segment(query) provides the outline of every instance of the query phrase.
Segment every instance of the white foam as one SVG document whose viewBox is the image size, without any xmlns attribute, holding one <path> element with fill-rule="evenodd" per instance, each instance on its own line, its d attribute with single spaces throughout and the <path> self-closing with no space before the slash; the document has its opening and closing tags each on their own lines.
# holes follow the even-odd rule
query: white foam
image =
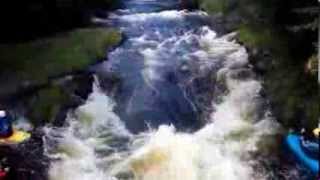
<svg viewBox="0 0 320 180">
<path fill-rule="evenodd" d="M 163 11 L 155 13 L 139 13 L 135 14 L 123 15 L 119 16 L 115 14 L 112 14 L 110 18 L 113 19 L 119 19 L 123 21 L 134 23 L 135 22 L 144 22 L 148 20 L 156 19 L 169 20 L 175 20 L 182 19 L 186 16 L 190 16 L 194 15 L 201 16 L 207 16 L 207 14 L 205 12 L 201 11 L 190 12 L 182 10 L 183 11 L 170 10 L 166 10 L 168 11 Z"/>
<path fill-rule="evenodd" d="M 115 105 L 113 101 L 101 91 L 96 82 L 93 87 L 93 92 L 89 97 L 86 103 L 78 108 L 75 112 L 68 115 L 67 121 L 69 124 L 66 129 L 62 129 L 56 135 L 52 136 L 52 132 L 56 133 L 57 129 L 47 129 L 47 135 L 48 141 L 55 139 L 59 143 L 58 147 L 51 148 L 49 144 L 47 145 L 50 157 L 58 158 L 59 160 L 52 163 L 49 173 L 50 180 L 72 180 L 76 179 L 83 180 L 102 180 L 111 179 L 112 175 L 108 174 L 99 166 L 100 160 L 95 152 L 98 149 L 106 151 L 113 148 L 108 146 L 107 142 L 119 137 L 127 138 L 131 138 L 131 134 L 127 130 L 119 118 L 113 111 L 114 105 Z"/>
<path fill-rule="evenodd" d="M 211 122 L 194 134 L 176 133 L 173 126 L 162 126 L 157 130 L 150 132 L 150 137 L 144 146 L 143 146 L 130 157 L 129 166 L 135 174 L 136 179 L 143 180 L 212 180 L 265 179 L 264 174 L 254 174 L 260 172 L 254 172 L 251 165 L 254 160 L 250 158 L 250 152 L 254 152 L 258 151 L 257 143 L 261 141 L 263 136 L 276 134 L 278 130 L 278 125 L 266 114 L 265 118 L 256 122 L 253 115 L 258 112 L 257 106 L 260 102 L 259 93 L 262 84 L 255 80 L 249 80 L 243 81 L 231 78 L 228 74 L 235 68 L 239 68 L 246 65 L 248 56 L 244 48 L 235 43 L 223 38 L 217 38 L 215 34 L 206 28 L 207 33 L 202 36 L 202 45 L 206 47 L 207 58 L 214 58 L 218 56 L 224 56 L 225 66 L 220 70 L 225 76 L 225 83 L 229 92 L 223 99 L 223 103 L 213 104 L 216 110 L 211 116 Z"/>
<path fill-rule="evenodd" d="M 134 153 L 130 159 L 130 164 L 138 179 L 149 180 L 178 180 L 182 179 L 189 180 L 220 180 L 257 179 L 252 168 L 250 162 L 254 160 L 250 158 L 250 152 L 258 151 L 257 144 L 264 135 L 271 135 L 277 133 L 277 124 L 270 119 L 263 119 L 256 123 L 250 120 L 250 116 L 243 116 L 255 110 L 255 97 L 260 87 L 259 83 L 255 81 L 237 83 L 235 88 L 231 82 L 230 93 L 225 98 L 223 103 L 215 105 L 218 110 L 211 115 L 212 122 L 194 134 L 176 133 L 173 127 L 167 126 L 162 126 L 152 134 L 148 142 L 139 150 Z M 264 175 L 260 173 L 260 179 L 264 179 Z"/>
<path fill-rule="evenodd" d="M 246 68 L 248 61 L 248 55 L 244 47 L 230 40 L 229 36 L 219 37 L 209 27 L 204 27 L 201 34 L 197 36 L 201 49 L 188 55 L 198 56 L 203 68 L 219 63 L 223 66 L 217 73 L 217 80 L 225 85 L 227 90 L 220 103 L 212 103 L 214 111 L 211 115 L 208 123 L 201 129 L 194 133 L 182 133 L 176 132 L 173 126 L 164 126 L 134 136 L 128 132 L 119 118 L 113 111 L 115 105 L 112 99 L 104 94 L 96 84 L 94 90 L 85 104 L 77 109 L 74 114 L 70 113 L 67 120 L 70 124 L 59 133 L 61 137 L 56 138 L 59 143 L 58 148 L 48 150 L 51 156 L 60 159 L 52 163 L 49 174 L 51 180 L 97 180 L 120 179 L 155 180 L 238 180 L 265 179 L 265 174 L 253 171 L 252 165 L 255 161 L 249 153 L 259 151 L 258 143 L 262 141 L 264 136 L 276 134 L 279 127 L 267 113 L 262 119 L 255 119 L 261 99 L 259 93 L 261 86 L 259 81 L 252 79 L 241 80 L 231 76 L 232 72 L 240 68 Z M 174 41 L 174 46 L 178 46 L 183 41 L 176 41 L 180 38 L 176 37 L 162 41 L 155 49 L 147 49 L 141 52 L 144 56 L 145 74 L 146 81 L 158 80 L 157 69 L 166 65 L 157 56 L 161 53 L 168 52 L 168 48 L 165 44 L 169 41 Z M 122 16 L 121 18 L 131 21 L 143 21 L 147 18 L 159 17 L 168 18 L 180 18 L 187 12 L 181 11 L 164 11 L 166 12 Z M 127 148 L 121 152 L 108 145 L 118 136 L 128 138 Z M 132 173 L 135 175 L 121 178 L 115 178 L 122 173 L 128 174 Z M 97 150 L 107 151 L 111 149 L 115 152 L 104 154 L 100 154 Z M 184 40 L 191 38 L 190 34 L 185 34 Z M 48 138 L 52 138 L 48 132 Z M 139 39 L 144 43 L 144 39 Z"/>
</svg>

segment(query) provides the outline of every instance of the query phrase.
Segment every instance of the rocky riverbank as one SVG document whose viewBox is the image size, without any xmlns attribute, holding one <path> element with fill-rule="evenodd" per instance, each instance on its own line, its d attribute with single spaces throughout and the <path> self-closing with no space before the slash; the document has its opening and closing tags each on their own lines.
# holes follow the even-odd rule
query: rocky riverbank
<svg viewBox="0 0 320 180">
<path fill-rule="evenodd" d="M 17 117 L 23 116 L 28 118 L 34 127 L 33 136 L 26 144 L 10 147 L 0 147 L 0 159 L 7 159 L 5 163 L 11 168 L 10 179 L 27 180 L 25 179 L 42 180 L 47 178 L 47 170 L 49 163 L 45 156 L 42 146 L 42 132 L 36 128 L 49 123 L 59 127 L 64 123 L 66 112 L 71 109 L 80 105 L 91 91 L 92 75 L 88 69 L 89 66 L 105 59 L 108 50 L 120 42 L 120 34 L 116 31 L 102 28 L 94 29 L 82 29 L 56 35 L 51 38 L 16 44 L 0 45 L 1 66 L 0 81 L 1 85 L 0 94 L 0 109 L 9 109 Z M 202 0 L 197 4 L 193 4 L 184 0 L 182 7 L 195 8 L 199 6 L 208 12 L 212 12 L 212 20 L 215 27 L 219 24 L 222 32 L 238 31 L 237 39 L 247 47 L 253 67 L 264 81 L 265 94 L 270 100 L 270 104 L 277 119 L 288 128 L 314 127 L 318 120 L 319 114 L 319 97 L 315 70 L 310 68 L 316 66 L 312 44 L 314 37 L 314 30 L 301 30 L 298 34 L 290 32 L 278 25 L 274 25 L 274 10 L 270 4 L 262 4 L 267 9 L 258 9 L 262 7 L 253 2 L 244 6 L 234 1 L 222 0 L 218 2 L 210 0 Z M 107 83 L 117 83 L 117 82 L 107 78 Z M 243 9 L 239 7 L 248 7 L 248 9 Z"/>
<path fill-rule="evenodd" d="M 119 43 L 121 39 L 120 33 L 113 29 L 97 28 L 92 29 L 80 29 L 57 36 L 25 43 L 21 43 L 12 45 L 0 45 L 1 66 L 0 81 L 2 87 L 0 91 L 0 107 L 4 109 L 14 109 L 15 112 L 19 112 L 31 119 L 35 126 L 44 124 L 44 122 L 49 122 L 55 118 L 62 107 L 68 104 L 74 104 L 73 100 L 75 96 L 84 97 L 86 93 L 84 93 L 91 85 L 89 73 L 87 69 L 91 65 L 105 59 L 107 53 L 111 48 Z M 78 91 L 82 93 L 73 93 Z"/>
<path fill-rule="evenodd" d="M 304 127 L 308 129 L 312 129 L 317 126 L 320 114 L 319 109 L 319 94 L 317 80 L 317 50 L 316 46 L 317 42 L 318 14 L 320 10 L 316 1 L 301 2 L 297 1 L 286 2 L 274 0 L 266 2 L 247 0 L 243 1 L 223 0 L 197 0 L 195 1 L 201 9 L 211 14 L 214 24 L 220 23 L 226 33 L 235 31 L 238 33 L 237 40 L 247 47 L 251 63 L 253 67 L 264 83 L 265 94 L 268 98 L 274 115 L 286 128 L 293 128 L 298 130 Z"/>
<path fill-rule="evenodd" d="M 43 146 L 43 136 L 42 127 L 48 125 L 61 126 L 64 122 L 68 110 L 76 107 L 83 103 L 92 89 L 93 76 L 89 67 L 106 59 L 108 52 L 117 46 L 120 42 L 122 38 L 119 30 L 102 27 L 91 27 L 71 30 L 61 33 L 24 42 L 12 43 L 4 43 L 0 44 L 0 82 L 1 86 L 0 91 L 0 109 L 8 109 L 15 119 L 27 119 L 26 122 L 31 125 L 32 135 L 31 139 L 24 143 L 19 145 L 9 146 L 4 145 L 0 147 L 0 165 L 8 166 L 10 169 L 8 178 L 11 180 L 25 180 L 29 179 L 36 180 L 42 180 L 47 179 L 47 169 L 49 165 Z M 15 121 L 19 126 L 20 120 Z"/>
<path fill-rule="evenodd" d="M 0 54 L 2 62 L 0 80 L 1 85 L 0 96 L 0 108 L 9 110 L 16 120 L 21 117 L 26 118 L 28 123 L 33 127 L 31 140 L 16 146 L 4 146 L 0 147 L 0 160 L 6 161 L 0 163 L 10 167 L 9 180 L 28 180 L 26 179 L 40 180 L 47 179 L 47 170 L 49 163 L 47 159 L 42 145 L 43 141 L 42 137 L 43 133 L 41 127 L 48 125 L 60 126 L 64 124 L 67 112 L 83 103 L 92 89 L 93 76 L 89 69 L 89 67 L 103 60 L 107 57 L 107 52 L 119 44 L 121 40 L 121 34 L 117 31 L 112 29 L 98 28 L 96 29 L 82 29 L 67 33 L 56 37 L 25 43 L 13 45 L 2 45 L 0 48 Z"/>
</svg>

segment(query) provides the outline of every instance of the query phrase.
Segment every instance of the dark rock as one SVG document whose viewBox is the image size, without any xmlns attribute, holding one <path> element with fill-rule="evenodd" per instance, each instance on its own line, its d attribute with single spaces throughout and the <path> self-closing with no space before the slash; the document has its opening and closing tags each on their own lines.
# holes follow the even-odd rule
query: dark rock
<svg viewBox="0 0 320 180">
<path fill-rule="evenodd" d="M 256 76 L 254 72 L 251 71 L 253 70 L 246 68 L 239 68 L 241 69 L 233 70 L 230 74 L 231 78 L 235 79 L 244 80 L 252 79 L 257 78 L 254 76 Z"/>
<path fill-rule="evenodd" d="M 65 123 L 66 116 L 69 110 L 74 109 L 80 105 L 84 103 L 88 96 L 92 91 L 92 87 L 93 77 L 91 74 L 83 74 L 81 75 L 77 75 L 75 76 L 71 79 L 62 84 L 61 88 L 68 94 L 70 98 L 67 102 L 60 102 L 62 103 L 58 112 L 54 118 L 53 125 L 56 126 L 61 126 Z"/>
<path fill-rule="evenodd" d="M 100 85 L 105 92 L 110 95 L 114 95 L 114 93 L 119 89 L 117 88 L 121 87 L 121 78 L 117 75 L 114 73 L 105 72 L 101 71 L 98 71 L 97 74 L 99 78 L 99 81 Z"/>
<path fill-rule="evenodd" d="M 179 1 L 181 5 L 182 10 L 183 9 L 188 9 L 190 10 L 196 9 L 200 8 L 198 6 L 198 2 L 197 4 L 196 0 L 181 0 Z"/>
<path fill-rule="evenodd" d="M 47 179 L 47 172 L 49 165 L 49 159 L 45 156 L 44 151 L 43 144 L 42 140 L 43 134 L 41 130 L 37 130 L 33 132 L 32 131 L 32 135 L 31 139 L 26 142 L 21 144 L 8 146 L 4 145 L 0 145 L 0 159 L 2 160 L 1 165 L 10 169 L 8 175 L 8 179 L 13 180 L 43 180 Z"/>
<path fill-rule="evenodd" d="M 83 73 L 68 74 L 64 76 L 60 76 L 56 78 L 50 79 L 48 84 L 37 85 L 24 88 L 17 89 L 17 92 L 9 94 L 4 97 L 0 96 L 1 102 L 0 108 L 4 109 L 8 109 L 18 116 L 28 117 L 36 127 L 41 126 L 45 124 L 50 122 L 56 125 L 62 125 L 64 121 L 66 114 L 68 110 L 76 107 L 85 102 L 92 89 L 92 85 L 93 77 L 90 72 L 81 72 Z"/>
<path fill-rule="evenodd" d="M 247 46 L 247 48 L 249 55 L 249 61 L 253 66 L 254 71 L 259 74 L 261 75 L 265 73 L 270 70 L 271 66 L 272 66 L 273 58 L 271 54 L 270 50 L 266 49 L 261 49 L 253 47 L 254 48 L 248 48 Z"/>
<path fill-rule="evenodd" d="M 5 107 L 10 109 L 14 114 L 23 115 L 26 117 L 37 117 L 29 113 L 32 113 L 34 108 L 38 108 L 35 103 L 39 92 L 46 88 L 57 88 L 64 92 L 69 97 L 64 101 L 60 101 L 60 99 L 54 103 L 52 108 L 59 107 L 55 114 L 49 114 L 53 116 L 51 123 L 55 126 L 60 126 L 64 125 L 66 116 L 69 110 L 77 107 L 85 101 L 92 90 L 92 86 L 93 76 L 89 73 L 85 73 L 81 74 L 77 74 L 73 76 L 69 76 L 52 81 L 52 84 L 45 87 L 33 89 L 34 90 L 25 94 L 21 93 L 16 97 L 9 98 L 16 100 Z M 5 146 L 7 145 L 0 145 L 0 159 L 5 161 L 0 164 L 10 168 L 8 180 L 43 180 L 48 179 L 47 174 L 50 162 L 44 151 L 43 142 L 43 137 L 44 135 L 41 129 L 38 129 L 34 131 L 33 130 L 31 139 L 24 143 L 17 145 Z M 48 123 L 48 120 L 43 120 L 47 117 L 39 116 L 38 119 L 31 119 L 35 126 L 42 126 Z M 45 96 L 49 96 L 49 100 L 52 99 L 50 93 Z M 46 106 L 45 104 L 41 104 L 38 106 Z"/>
</svg>

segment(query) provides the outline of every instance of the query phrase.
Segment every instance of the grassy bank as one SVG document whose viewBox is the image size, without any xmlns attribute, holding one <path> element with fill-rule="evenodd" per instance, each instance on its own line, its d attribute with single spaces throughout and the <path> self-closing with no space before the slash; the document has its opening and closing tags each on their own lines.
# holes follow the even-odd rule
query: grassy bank
<svg viewBox="0 0 320 180">
<path fill-rule="evenodd" d="M 101 28 L 79 29 L 69 32 L 61 34 L 57 36 L 25 43 L 13 44 L 0 44 L 0 81 L 1 85 L 0 94 L 0 98 L 5 98 L 19 94 L 24 94 L 25 90 L 34 86 L 45 85 L 45 87 L 31 93 L 30 97 L 24 97 L 23 101 L 27 110 L 28 114 L 35 121 L 47 121 L 55 117 L 61 107 L 70 101 L 71 97 L 65 90 L 66 88 L 74 92 L 76 88 L 71 87 L 65 88 L 66 85 L 56 84 L 49 83 L 50 79 L 77 71 L 87 70 L 88 66 L 104 59 L 107 55 L 107 50 L 118 44 L 122 38 L 118 30 Z M 76 86 L 80 83 L 71 82 L 67 86 L 73 85 Z M 4 105 L 0 101 L 0 107 Z"/>
<path fill-rule="evenodd" d="M 226 0 L 197 0 L 200 8 L 212 14 L 222 14 L 224 22 L 233 28 L 228 30 L 238 32 L 238 40 L 246 46 L 251 54 L 251 60 L 254 65 L 264 61 L 263 73 L 264 85 L 273 108 L 273 111 L 279 121 L 286 127 L 300 128 L 304 127 L 311 129 L 317 126 L 320 115 L 319 106 L 320 101 L 317 80 L 317 69 L 316 48 L 314 45 L 317 40 L 317 19 L 318 15 L 314 9 L 317 5 L 317 2 L 295 1 L 284 1 L 274 0 L 263 2 L 265 1 L 244 0 L 240 1 Z"/>
<path fill-rule="evenodd" d="M 0 45 L 0 57 L 1 61 L 0 72 L 11 76 L 8 77 L 16 78 L 17 82 L 26 82 L 44 83 L 51 77 L 70 72 L 84 69 L 89 65 L 105 58 L 106 57 L 107 49 L 119 43 L 120 39 L 120 35 L 116 30 L 108 29 L 99 28 L 95 29 L 79 29 L 53 38 L 43 39 L 21 44 Z"/>
</svg>

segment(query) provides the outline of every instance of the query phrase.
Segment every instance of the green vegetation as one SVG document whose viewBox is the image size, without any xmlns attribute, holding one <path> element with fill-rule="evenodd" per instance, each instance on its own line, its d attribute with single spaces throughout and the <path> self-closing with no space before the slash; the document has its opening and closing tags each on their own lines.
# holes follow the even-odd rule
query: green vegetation
<svg viewBox="0 0 320 180">
<path fill-rule="evenodd" d="M 103 59 L 106 55 L 108 48 L 120 42 L 120 35 L 116 30 L 108 29 L 99 28 L 95 29 L 81 29 L 62 35 L 52 38 L 25 43 L 10 45 L 0 45 L 0 55 L 1 63 L 0 72 L 14 72 L 14 76 L 16 76 L 19 81 L 29 81 L 37 83 L 37 84 L 46 83 L 49 77 L 56 76 L 61 74 L 84 69 L 89 65 Z"/>
<path fill-rule="evenodd" d="M 237 38 L 239 42 L 244 43 L 248 48 L 253 49 L 255 48 L 260 49 L 266 49 L 272 53 L 277 59 L 283 59 L 278 61 L 280 64 L 280 61 L 285 60 L 289 60 L 290 58 L 290 53 L 288 37 L 285 33 L 277 31 L 277 30 L 272 27 L 270 27 L 267 25 L 260 26 L 256 24 L 251 24 L 247 23 L 249 24 L 242 24 L 238 26 L 237 25 L 238 38 Z"/>
<path fill-rule="evenodd" d="M 19 99 L 18 104 L 22 103 L 26 113 L 25 116 L 30 119 L 34 126 L 42 126 L 47 123 L 54 123 L 58 125 L 63 122 L 66 109 L 74 108 L 82 103 L 91 91 L 92 87 L 92 83 L 93 77 L 89 74 L 81 74 L 73 75 L 73 78 L 67 78 L 59 79 L 52 83 L 38 90 L 34 91 L 29 95 L 23 96 Z"/>
<path fill-rule="evenodd" d="M 303 126 L 309 129 L 316 127 L 318 123 L 318 119 L 320 116 L 319 108 L 319 104 L 320 100 L 318 92 L 318 87 L 316 82 L 316 78 L 305 74 L 303 70 L 303 66 L 301 63 L 301 70 L 296 66 L 281 64 L 274 69 L 266 74 L 265 81 L 265 85 L 266 89 L 269 93 L 270 98 L 273 105 L 275 106 L 274 111 L 277 116 L 282 123 L 287 127 L 299 127 Z"/>
<path fill-rule="evenodd" d="M 88 78 L 79 81 L 73 80 L 67 84 L 54 83 L 49 82 L 56 77 L 63 76 L 78 71 L 85 70 L 90 65 L 104 59 L 107 55 L 107 50 L 121 41 L 121 35 L 117 30 L 100 28 L 92 28 L 88 29 L 79 29 L 53 37 L 24 43 L 14 44 L 0 45 L 0 78 L 1 87 L 0 92 L 0 97 L 6 97 L 20 93 L 25 93 L 21 87 L 31 87 L 46 85 L 39 90 L 34 91 L 30 94 L 23 97 L 24 106 L 27 110 L 27 115 L 35 125 L 42 125 L 46 122 L 52 122 L 64 106 L 72 103 L 72 95 L 69 91 L 74 91 L 80 88 L 85 89 L 83 86 L 90 86 L 90 82 L 86 83 Z M 67 93 L 65 89 L 68 89 Z"/>
<path fill-rule="evenodd" d="M 32 107 L 29 118 L 31 119 L 34 125 L 37 125 L 42 123 L 43 122 L 52 122 L 64 104 L 68 103 L 69 100 L 70 102 L 70 96 L 59 87 L 57 86 L 52 86 L 41 90 L 37 92 L 33 99 L 32 103 Z"/>
<path fill-rule="evenodd" d="M 273 37 L 276 35 L 273 31 L 272 33 L 272 29 L 254 26 L 252 25 L 243 24 L 238 27 L 238 40 L 242 42 L 243 42 L 250 47 L 273 47 L 273 45 L 279 46 L 278 42 L 279 43 L 282 43 Z"/>
<path fill-rule="evenodd" d="M 225 13 L 227 8 L 226 5 L 227 7 L 227 0 L 199 0 L 200 6 L 200 8 L 206 10 L 207 12 L 216 13 Z"/>
<path fill-rule="evenodd" d="M 238 40 L 251 50 L 256 50 L 256 54 L 252 54 L 252 60 L 254 64 L 260 61 L 266 61 L 263 51 L 272 57 L 267 60 L 264 75 L 264 85 L 278 120 L 283 123 L 286 127 L 295 127 L 299 128 L 304 127 L 311 129 L 317 126 L 320 115 L 319 106 L 320 101 L 317 80 L 317 64 L 316 47 L 313 46 L 317 40 L 317 30 L 319 19 L 318 14 L 319 10 L 317 2 L 301 1 L 296 0 L 290 1 L 273 0 L 267 1 L 243 0 L 238 1 L 228 0 L 197 0 L 201 8 L 212 14 L 218 13 L 222 13 L 224 22 L 231 28 L 227 31 L 238 31 Z"/>
</svg>

